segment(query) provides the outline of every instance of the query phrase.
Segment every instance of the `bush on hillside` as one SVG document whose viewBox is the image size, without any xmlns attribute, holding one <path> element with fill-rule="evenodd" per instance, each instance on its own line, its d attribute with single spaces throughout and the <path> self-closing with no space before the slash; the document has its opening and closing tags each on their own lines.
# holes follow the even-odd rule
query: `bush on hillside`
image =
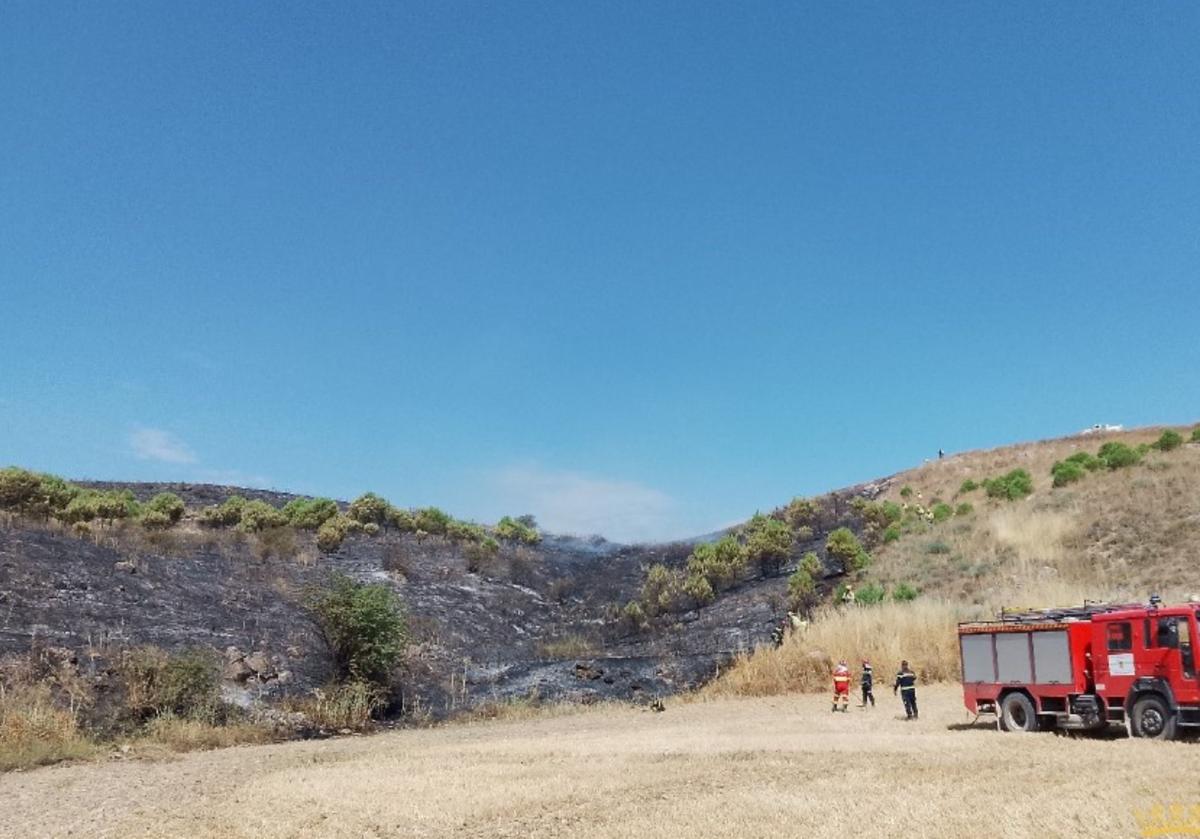
<svg viewBox="0 0 1200 839">
<path fill-rule="evenodd" d="M 444 535 L 452 519 L 450 515 L 436 507 L 424 507 L 413 512 L 413 522 L 415 530 L 422 531 L 428 534 Z"/>
<path fill-rule="evenodd" d="M 952 517 L 954 513 L 954 508 L 950 505 L 943 502 L 939 502 L 932 507 L 932 517 L 935 522 L 942 522 Z"/>
<path fill-rule="evenodd" d="M 906 602 L 914 600 L 919 594 L 918 590 L 906 582 L 901 582 L 895 586 L 892 592 L 892 599 L 897 602 Z"/>
<path fill-rule="evenodd" d="M 687 574 L 705 578 L 716 593 L 732 586 L 746 569 L 748 561 L 747 552 L 733 536 L 727 536 L 718 541 L 698 545 L 687 560 Z"/>
<path fill-rule="evenodd" d="M 143 508 L 143 521 L 149 512 L 160 514 L 171 525 L 178 523 L 181 519 L 185 511 L 184 502 L 175 494 L 165 491 L 154 496 Z"/>
<path fill-rule="evenodd" d="M 208 507 L 201 511 L 200 518 L 201 524 L 214 527 L 225 526 L 233 526 L 240 523 L 242 512 L 248 502 L 243 496 L 233 495 L 228 498 L 220 505 Z"/>
<path fill-rule="evenodd" d="M 341 513 L 326 520 L 317 530 L 316 539 L 318 549 L 325 553 L 332 553 L 338 550 L 346 537 L 351 533 L 362 529 L 362 525 L 358 522 Z"/>
<path fill-rule="evenodd" d="M 962 482 L 958 491 L 959 494 L 963 494 L 974 491 L 980 487 L 980 484 L 972 479 L 968 478 Z"/>
<path fill-rule="evenodd" d="M 913 495 L 913 491 L 911 487 L 906 485 L 901 488 L 900 493 L 901 497 L 906 499 L 911 497 Z"/>
<path fill-rule="evenodd" d="M 1087 473 L 1085 467 L 1077 461 L 1056 461 L 1051 468 L 1052 486 L 1057 488 L 1065 486 L 1082 479 Z"/>
<path fill-rule="evenodd" d="M 819 512 L 818 504 L 810 499 L 796 497 L 788 504 L 784 511 L 784 519 L 795 529 L 813 524 Z"/>
<path fill-rule="evenodd" d="M 1109 442 L 1102 445 L 1098 453 L 1098 457 L 1108 469 L 1114 470 L 1131 466 L 1139 462 L 1142 455 L 1136 450 L 1123 443 L 1117 442 Z"/>
<path fill-rule="evenodd" d="M 883 534 L 883 541 L 885 544 L 896 541 L 902 536 L 902 530 L 900 526 L 893 524 L 886 528 Z"/>
<path fill-rule="evenodd" d="M 752 564 L 757 564 L 761 575 L 766 576 L 777 574 L 790 553 L 794 537 L 792 531 L 783 521 L 756 513 L 745 526 L 744 530 L 747 561 Z"/>
<path fill-rule="evenodd" d="M 855 602 L 860 605 L 875 605 L 882 602 L 885 598 L 886 594 L 885 588 L 879 583 L 868 583 L 857 590 L 856 595 Z"/>
<path fill-rule="evenodd" d="M 388 685 L 393 669 L 405 650 L 408 638 L 407 622 L 402 604 L 393 590 L 386 585 L 360 583 L 339 573 L 332 578 L 327 588 L 310 593 L 306 603 L 315 617 L 318 628 L 332 656 L 336 677 L 339 682 L 362 682 L 378 685 Z"/>
<path fill-rule="evenodd" d="M 804 608 L 815 591 L 817 581 L 823 573 L 824 568 L 819 558 L 815 553 L 810 551 L 803 556 L 795 569 L 788 579 L 788 589 L 789 603 L 792 610 L 799 610 Z"/>
<path fill-rule="evenodd" d="M 1192 431 L 1190 437 L 1191 442 L 1200 442 L 1200 426 L 1196 426 Z"/>
<path fill-rule="evenodd" d="M 536 544 L 542 540 L 536 529 L 521 521 L 505 515 L 497 524 L 494 529 L 496 536 L 502 540 L 518 542 L 526 544 Z"/>
<path fill-rule="evenodd" d="M 218 661 L 211 651 L 198 649 L 185 651 L 172 655 L 157 647 L 145 646 L 126 651 L 120 658 L 117 667 L 125 692 L 125 710 L 137 721 L 168 714 L 196 719 L 211 719 L 220 705 Z"/>
<path fill-rule="evenodd" d="M 1183 436 L 1178 432 L 1172 429 L 1166 429 L 1152 446 L 1162 452 L 1168 452 L 1180 447 L 1184 441 Z"/>
<path fill-rule="evenodd" d="M 350 505 L 347 511 L 348 516 L 361 524 L 375 523 L 379 526 L 387 523 L 388 516 L 392 508 L 389 502 L 372 492 L 366 492 L 354 500 Z"/>
<path fill-rule="evenodd" d="M 973 505 L 967 502 L 962 502 L 956 507 L 955 514 L 958 516 L 963 516 L 971 514 L 974 510 Z"/>
<path fill-rule="evenodd" d="M 1084 451 L 1080 451 L 1069 456 L 1065 459 L 1067 462 L 1076 463 L 1080 465 L 1088 471 L 1097 471 L 1104 468 L 1104 463 L 1096 456 Z"/>
<path fill-rule="evenodd" d="M 237 526 L 242 532 L 251 533 L 256 533 L 269 528 L 281 527 L 287 525 L 287 518 L 282 512 L 265 501 L 259 500 L 254 500 L 245 503 L 240 512 L 240 520 Z"/>
<path fill-rule="evenodd" d="M 329 519 L 337 515 L 339 511 L 337 504 L 333 500 L 326 498 L 313 498 L 309 499 L 294 499 L 290 501 L 282 508 L 281 513 L 293 527 L 309 530 L 316 530 Z"/>
<path fill-rule="evenodd" d="M 1032 478 L 1026 470 L 1017 468 L 1000 477 L 984 479 L 983 484 L 989 497 L 1010 500 L 1018 500 L 1032 493 L 1033 489 Z"/>
<path fill-rule="evenodd" d="M 841 527 L 831 532 L 827 538 L 826 545 L 826 551 L 829 556 L 839 562 L 846 571 L 857 571 L 865 569 L 871 563 L 871 558 L 858 539 L 852 531 L 845 527 Z"/>
</svg>

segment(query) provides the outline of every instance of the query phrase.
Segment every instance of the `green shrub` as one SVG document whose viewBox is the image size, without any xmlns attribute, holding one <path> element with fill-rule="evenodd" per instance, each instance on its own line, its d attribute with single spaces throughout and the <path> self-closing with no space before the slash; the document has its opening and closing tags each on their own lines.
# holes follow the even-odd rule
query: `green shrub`
<svg viewBox="0 0 1200 839">
<path fill-rule="evenodd" d="M 380 525 L 387 523 L 389 513 L 393 509 L 389 502 L 372 492 L 368 492 L 361 495 L 350 504 L 347 514 L 350 518 L 362 524 L 373 523 Z"/>
<path fill-rule="evenodd" d="M 907 602 L 913 600 L 918 596 L 919 592 L 916 588 L 905 582 L 902 582 L 895 586 L 892 592 L 892 600 L 899 602 Z"/>
<path fill-rule="evenodd" d="M 405 613 L 395 592 L 388 585 L 359 583 L 339 573 L 332 578 L 327 588 L 310 593 L 307 603 L 314 615 L 320 632 L 331 654 L 337 679 L 342 682 L 360 681 L 378 685 L 386 685 L 407 644 L 408 633 Z"/>
<path fill-rule="evenodd" d="M 883 601 L 886 595 L 886 591 L 882 585 L 877 583 L 867 583 L 857 590 L 856 595 L 856 603 L 863 605 L 874 605 Z"/>
<path fill-rule="evenodd" d="M 494 529 L 496 536 L 502 540 L 520 542 L 526 544 L 536 544 L 542 540 L 536 529 L 521 521 L 505 515 L 497 524 Z"/>
<path fill-rule="evenodd" d="M 962 502 L 957 507 L 955 513 L 958 516 L 963 516 L 971 514 L 974 510 L 973 505 L 967 502 Z"/>
<path fill-rule="evenodd" d="M 1026 496 L 1033 492 L 1032 478 L 1025 469 L 1014 469 L 1002 477 L 985 479 L 983 484 L 989 497 L 1011 500 L 1017 500 Z"/>
<path fill-rule="evenodd" d="M 478 542 L 472 542 L 465 547 L 463 551 L 469 573 L 477 573 L 488 571 L 499 552 L 499 543 L 493 539 L 488 538 Z"/>
<path fill-rule="evenodd" d="M 1166 429 L 1152 446 L 1162 452 L 1168 452 L 1180 447 L 1183 443 L 1184 439 L 1182 435 L 1173 429 Z"/>
<path fill-rule="evenodd" d="M 684 610 L 688 602 L 688 596 L 684 590 L 685 575 L 656 563 L 649 568 L 642 588 L 640 600 L 647 616 L 652 617 L 661 614 Z"/>
<path fill-rule="evenodd" d="M 804 567 L 803 563 L 792 572 L 788 579 L 788 593 L 789 603 L 792 610 L 802 609 L 814 592 L 815 588 L 814 574 Z"/>
<path fill-rule="evenodd" d="M 172 655 L 157 647 L 145 646 L 126 651 L 118 661 L 118 672 L 125 690 L 125 709 L 132 717 L 138 721 L 167 714 L 199 719 L 211 718 L 220 705 L 218 662 L 212 652 L 207 650 L 190 650 Z"/>
<path fill-rule="evenodd" d="M 783 521 L 756 513 L 745 526 L 744 532 L 746 540 L 745 549 L 747 562 L 757 564 L 763 576 L 776 574 L 789 556 L 794 538 L 792 530 Z"/>
<path fill-rule="evenodd" d="M 1108 469 L 1114 470 L 1131 466 L 1139 462 L 1141 458 L 1139 452 L 1120 442 L 1109 442 L 1100 447 L 1098 457 Z"/>
<path fill-rule="evenodd" d="M 647 618 L 643 607 L 636 601 L 630 601 L 620 610 L 619 617 L 619 623 L 625 631 L 635 632 L 643 630 L 647 624 Z"/>
<path fill-rule="evenodd" d="M 857 571 L 862 570 L 869 566 L 871 558 L 852 531 L 845 527 L 841 527 L 831 532 L 827 538 L 826 545 L 826 551 L 829 556 L 837 561 L 848 571 Z"/>
<path fill-rule="evenodd" d="M 1190 437 L 1191 442 L 1200 442 L 1200 426 L 1196 426 L 1192 431 Z"/>
<path fill-rule="evenodd" d="M 1062 487 L 1082 479 L 1087 473 L 1085 467 L 1078 461 L 1067 460 L 1055 462 L 1051 468 L 1052 486 L 1057 487 Z"/>
<path fill-rule="evenodd" d="M 359 523 L 345 515 L 339 514 L 326 520 L 317 530 L 316 541 L 319 550 L 326 553 L 332 553 L 337 551 L 348 534 L 354 531 L 358 527 L 362 527 Z"/>
<path fill-rule="evenodd" d="M 955 510 L 948 503 L 940 502 L 933 506 L 932 511 L 933 520 L 936 522 L 941 522 L 946 520 L 953 516 Z"/>
<path fill-rule="evenodd" d="M 414 532 L 418 529 L 415 514 L 408 510 L 392 507 L 388 513 L 388 524 L 401 532 Z"/>
<path fill-rule="evenodd" d="M 221 505 L 205 508 L 200 515 L 200 523 L 209 526 L 233 526 L 240 523 L 242 512 L 248 501 L 243 497 L 236 494 L 226 499 Z"/>
<path fill-rule="evenodd" d="M 929 544 L 926 549 L 927 553 L 935 555 L 942 555 L 949 554 L 951 550 L 949 546 L 945 543 L 940 541 L 936 541 Z"/>
<path fill-rule="evenodd" d="M 1095 471 L 1104 468 L 1105 464 L 1096 456 L 1088 452 L 1080 451 L 1071 455 L 1066 458 L 1066 462 L 1075 463 L 1081 466 L 1088 471 Z"/>
<path fill-rule="evenodd" d="M 309 530 L 316 530 L 328 520 L 339 513 L 339 508 L 333 500 L 326 498 L 312 498 L 310 499 L 294 499 L 290 501 L 282 508 L 281 513 L 293 527 Z"/>
<path fill-rule="evenodd" d="M 167 492 L 155 495 L 143 508 L 143 519 L 148 512 L 158 513 L 165 517 L 169 525 L 177 524 L 181 519 L 185 511 L 184 502 L 175 494 Z"/>
<path fill-rule="evenodd" d="M 905 498 L 905 499 L 909 498 L 913 495 L 913 491 L 911 487 L 906 485 L 901 488 L 900 493 L 901 497 Z"/>
<path fill-rule="evenodd" d="M 683 593 L 698 605 L 707 605 L 715 599 L 715 592 L 710 582 L 704 576 L 690 575 L 685 576 L 682 586 Z"/>
<path fill-rule="evenodd" d="M 429 534 L 443 535 L 452 520 L 451 516 L 437 507 L 427 507 L 416 510 L 413 515 L 414 521 L 414 528 Z"/>
<path fill-rule="evenodd" d="M 788 504 L 784 511 L 785 520 L 794 528 L 810 525 L 815 521 L 819 512 L 819 505 L 814 501 L 809 499 L 797 497 Z"/>
<path fill-rule="evenodd" d="M 902 536 L 902 530 L 898 525 L 894 524 L 886 528 L 883 534 L 883 540 L 884 544 L 896 541 Z"/>
<path fill-rule="evenodd" d="M 143 527 L 149 530 L 165 530 L 171 527 L 172 523 L 167 514 L 153 510 L 146 510 L 141 516 L 140 521 Z"/>
<path fill-rule="evenodd" d="M 716 593 L 732 585 L 746 569 L 748 562 L 748 553 L 733 536 L 727 536 L 716 542 L 697 545 L 687 560 L 687 574 L 706 578 Z"/>
<path fill-rule="evenodd" d="M 980 484 L 973 480 L 968 478 L 962 482 L 958 491 L 960 495 L 963 494 L 974 491 L 980 487 Z"/>
<path fill-rule="evenodd" d="M 241 509 L 240 520 L 237 526 L 242 532 L 251 533 L 256 533 L 266 529 L 285 526 L 288 522 L 286 517 L 282 512 L 263 500 L 254 500 L 246 503 Z"/>
<path fill-rule="evenodd" d="M 490 538 L 484 528 L 477 524 L 456 519 L 451 521 L 447 526 L 446 537 L 453 541 L 463 543 L 480 543 Z"/>
</svg>

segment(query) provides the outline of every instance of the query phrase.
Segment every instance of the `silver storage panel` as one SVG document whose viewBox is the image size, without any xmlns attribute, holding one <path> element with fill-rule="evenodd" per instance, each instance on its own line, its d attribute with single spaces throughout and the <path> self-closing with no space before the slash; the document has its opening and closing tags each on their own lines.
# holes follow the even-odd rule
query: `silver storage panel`
<svg viewBox="0 0 1200 839">
<path fill-rule="evenodd" d="M 1029 633 L 1024 632 L 997 633 L 996 642 L 998 681 L 1002 683 L 1030 683 L 1032 679 L 1032 671 L 1029 647 Z"/>
<path fill-rule="evenodd" d="M 1033 633 L 1033 644 L 1036 679 L 1039 684 L 1068 684 L 1073 682 L 1067 630 L 1061 631 L 1046 631 Z"/>
<path fill-rule="evenodd" d="M 992 683 L 996 681 L 992 645 L 993 634 L 970 634 L 960 636 L 963 670 L 963 682 L 968 683 Z"/>
</svg>

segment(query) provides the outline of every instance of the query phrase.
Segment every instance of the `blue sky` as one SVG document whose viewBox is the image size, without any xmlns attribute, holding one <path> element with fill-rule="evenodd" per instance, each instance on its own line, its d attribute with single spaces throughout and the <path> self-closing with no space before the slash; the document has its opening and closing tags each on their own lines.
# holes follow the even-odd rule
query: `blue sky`
<svg viewBox="0 0 1200 839">
<path fill-rule="evenodd" d="M 1059 435 L 1099 422 L 1132 425 L 1200 419 L 1200 57 L 1200 7 L 1192 3 L 699 4 L 682 3 L 3 4 L 0 15 L 0 459 L 75 477 L 236 482 L 349 498 L 370 488 L 403 505 L 435 504 L 479 520 L 529 511 L 553 528 L 643 540 L 704 532 L 788 500 L 904 469 L 935 453 Z"/>
</svg>

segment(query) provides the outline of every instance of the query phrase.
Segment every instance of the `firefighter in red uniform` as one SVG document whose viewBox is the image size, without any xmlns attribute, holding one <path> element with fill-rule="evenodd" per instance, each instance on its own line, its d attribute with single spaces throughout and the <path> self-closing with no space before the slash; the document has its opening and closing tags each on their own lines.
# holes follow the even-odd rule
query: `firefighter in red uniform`
<svg viewBox="0 0 1200 839">
<path fill-rule="evenodd" d="M 841 711 L 848 712 L 850 676 L 850 671 L 844 659 L 840 660 L 833 673 L 833 687 L 834 691 L 832 711 L 837 712 L 839 699 L 841 703 Z"/>
</svg>

